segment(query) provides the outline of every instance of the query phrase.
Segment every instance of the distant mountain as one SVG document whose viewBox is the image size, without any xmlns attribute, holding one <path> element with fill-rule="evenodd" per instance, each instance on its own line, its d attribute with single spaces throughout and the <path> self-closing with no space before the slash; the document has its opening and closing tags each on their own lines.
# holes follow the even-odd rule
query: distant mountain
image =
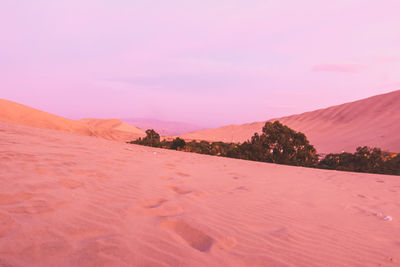
<svg viewBox="0 0 400 267">
<path fill-rule="evenodd" d="M 141 137 L 145 136 L 145 133 L 139 129 L 126 124 L 119 120 L 115 119 L 108 120 L 96 119 L 87 119 L 78 121 L 65 118 L 58 116 L 36 109 L 4 99 L 0 99 L 0 121 L 21 124 L 36 127 L 57 130 L 82 135 L 99 137 L 111 140 L 129 141 Z"/>
<path fill-rule="evenodd" d="M 301 114 L 284 117 L 270 120 L 271 121 L 279 120 L 281 122 L 298 131 L 305 133 L 309 140 L 316 148 L 318 152 L 323 153 L 347 151 L 351 152 L 355 151 L 356 147 L 365 145 L 376 146 L 389 151 L 396 152 L 400 152 L 400 90 L 389 93 L 375 96 L 357 101 L 331 107 Z M 250 138 L 256 132 L 260 132 L 266 121 L 237 125 L 231 125 L 218 128 L 199 131 L 181 135 L 182 138 L 200 140 L 232 142 L 242 142 Z"/>
<path fill-rule="evenodd" d="M 164 136 L 174 136 L 179 135 L 185 133 L 201 130 L 202 127 L 192 124 L 183 122 L 169 121 L 165 121 L 156 119 L 146 118 L 129 118 L 127 119 L 121 119 L 126 123 L 130 125 L 134 125 L 142 129 L 142 130 L 153 129 L 161 135 Z"/>
</svg>

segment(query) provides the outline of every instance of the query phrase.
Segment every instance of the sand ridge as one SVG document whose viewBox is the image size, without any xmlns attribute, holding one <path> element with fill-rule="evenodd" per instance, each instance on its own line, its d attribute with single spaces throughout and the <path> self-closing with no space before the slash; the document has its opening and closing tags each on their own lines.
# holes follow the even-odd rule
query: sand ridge
<svg viewBox="0 0 400 267">
<path fill-rule="evenodd" d="M 124 132 L 128 132 L 136 134 L 141 135 L 143 134 L 143 130 L 140 129 L 140 128 L 129 125 L 118 119 L 98 119 L 89 118 L 85 119 L 81 119 L 80 121 L 85 123 L 94 127 L 98 127 L 107 129 L 111 129 L 118 130 Z"/>
<path fill-rule="evenodd" d="M 278 120 L 282 123 L 298 131 L 305 133 L 307 137 L 320 153 L 329 153 L 345 151 L 354 152 L 357 147 L 366 145 L 379 147 L 390 152 L 400 152 L 400 136 L 398 133 L 400 130 L 400 90 L 389 93 L 379 95 L 353 102 L 318 110 L 271 120 L 270 121 Z M 260 132 L 266 122 L 255 122 L 241 125 L 231 125 L 218 128 L 199 131 L 181 135 L 182 138 L 187 139 L 230 142 L 243 142 L 249 139 L 256 132 Z"/>
<path fill-rule="evenodd" d="M 19 125 L 0 122 L 0 265 L 7 266 L 306 266 L 393 266 L 399 265 L 400 233 L 400 180 L 395 176 L 340 172 L 261 163 L 145 147 Z M 383 220 L 387 216 L 392 216 L 392 221 Z"/>
<path fill-rule="evenodd" d="M 93 136 L 99 137 L 111 140 L 128 141 L 136 139 L 145 136 L 145 132 L 138 128 L 128 125 L 119 120 L 115 119 L 101 120 L 103 119 L 86 119 L 78 121 L 65 118 L 42 111 L 4 99 L 0 99 L 0 121 L 21 124 L 36 127 L 50 129 L 67 132 L 80 135 Z"/>
</svg>

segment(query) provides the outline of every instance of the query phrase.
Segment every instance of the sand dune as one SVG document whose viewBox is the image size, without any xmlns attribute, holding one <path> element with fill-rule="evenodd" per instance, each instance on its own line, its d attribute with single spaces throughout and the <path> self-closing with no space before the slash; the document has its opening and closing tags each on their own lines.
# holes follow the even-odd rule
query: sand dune
<svg viewBox="0 0 400 267">
<path fill-rule="evenodd" d="M 129 125 L 118 119 L 95 119 L 92 118 L 88 119 L 83 119 L 79 121 L 86 124 L 95 129 L 103 129 L 103 131 L 111 130 L 113 138 L 108 138 L 111 140 L 132 140 L 141 137 L 145 136 L 145 132 L 137 127 Z"/>
<path fill-rule="evenodd" d="M 92 126 L 97 127 L 111 129 L 139 134 L 143 134 L 143 130 L 140 129 L 140 128 L 129 125 L 118 119 L 99 119 L 87 118 L 89 119 L 84 119 L 80 120 L 80 121 Z"/>
<path fill-rule="evenodd" d="M 0 122 L 0 266 L 308 266 L 399 266 L 400 232 L 400 180 L 394 176 L 351 173 L 294 167 L 208 156 L 132 145 L 100 139 L 14 124 Z"/>
<path fill-rule="evenodd" d="M 305 113 L 281 118 L 277 119 L 295 130 L 305 133 L 312 144 L 317 148 L 318 152 L 323 153 L 347 151 L 351 152 L 355 151 L 356 147 L 365 145 L 376 146 L 389 151 L 396 152 L 400 152 L 400 110 L 400 90 L 385 94 L 379 95 L 358 101 Z M 247 140 L 256 132 L 260 132 L 266 122 L 255 122 L 241 125 L 231 125 L 218 128 L 200 131 L 181 135 L 181 138 L 213 141 L 236 142 L 242 142 Z"/>
<path fill-rule="evenodd" d="M 88 119 L 79 121 L 72 120 L 41 111 L 27 106 L 3 99 L 0 99 L 0 121 L 21 124 L 36 127 L 57 130 L 81 135 L 94 136 L 112 140 L 129 141 L 145 135 L 143 131 L 135 127 L 125 124 L 119 120 Z"/>
</svg>

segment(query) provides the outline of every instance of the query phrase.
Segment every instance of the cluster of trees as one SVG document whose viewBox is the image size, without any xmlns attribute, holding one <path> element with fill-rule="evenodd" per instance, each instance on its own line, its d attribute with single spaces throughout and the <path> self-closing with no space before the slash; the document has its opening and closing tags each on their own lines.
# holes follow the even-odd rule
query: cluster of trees
<svg viewBox="0 0 400 267">
<path fill-rule="evenodd" d="M 304 134 L 293 130 L 277 121 L 273 122 L 267 122 L 263 128 L 261 134 L 255 133 L 251 139 L 241 144 L 218 142 L 196 141 L 186 142 L 179 137 L 172 140 L 173 141 L 160 140 L 160 135 L 153 130 L 146 130 L 146 137 L 135 140 L 130 143 L 143 145 L 198 153 L 211 155 L 215 155 L 241 159 L 292 165 L 314 167 L 318 160 L 315 148 L 309 142 Z"/>
<path fill-rule="evenodd" d="M 188 142 L 178 137 L 170 141 L 160 139 L 160 135 L 151 129 L 146 131 L 146 137 L 138 139 L 129 143 L 169 149 L 235 158 L 249 160 L 290 165 L 349 171 L 380 173 L 400 175 L 400 154 L 396 154 L 384 152 L 377 148 L 359 147 L 355 153 L 328 154 L 321 160 L 319 160 L 316 150 L 309 142 L 304 134 L 296 131 L 282 124 L 278 121 L 272 122 L 266 122 L 261 134 L 255 133 L 248 141 L 241 143 L 228 143 L 220 142 L 194 141 Z"/>
<path fill-rule="evenodd" d="M 138 138 L 137 140 L 129 142 L 127 143 L 143 145 L 153 147 L 154 147 L 177 150 L 182 150 L 186 145 L 186 141 L 178 137 L 177 138 L 170 141 L 165 140 L 161 141 L 160 135 L 152 129 L 148 129 L 147 131 L 146 129 L 146 137 L 142 138 Z"/>
<path fill-rule="evenodd" d="M 363 172 L 376 173 L 387 174 L 400 175 L 400 154 L 385 152 L 378 148 L 372 148 L 365 146 L 363 147 L 358 147 L 355 153 L 349 153 L 345 152 L 338 154 L 329 154 L 325 156 L 325 158 L 320 161 L 318 165 L 319 168 L 347 171 Z"/>
</svg>

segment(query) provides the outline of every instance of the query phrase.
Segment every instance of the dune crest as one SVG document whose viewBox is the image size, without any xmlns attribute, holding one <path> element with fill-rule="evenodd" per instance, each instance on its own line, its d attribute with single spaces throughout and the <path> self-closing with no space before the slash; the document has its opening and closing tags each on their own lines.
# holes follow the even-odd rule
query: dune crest
<svg viewBox="0 0 400 267">
<path fill-rule="evenodd" d="M 357 147 L 366 145 L 379 147 L 392 152 L 400 152 L 400 119 L 400 90 L 389 93 L 375 96 L 357 101 L 301 114 L 269 120 L 272 121 L 278 120 L 283 123 L 296 130 L 305 133 L 307 137 L 320 153 L 340 152 L 343 151 L 354 152 Z M 231 142 L 243 142 L 249 139 L 256 132 L 260 132 L 266 121 L 262 122 L 256 122 L 239 125 L 231 125 L 218 128 L 199 131 L 181 135 L 180 137 L 186 139 Z"/>
<path fill-rule="evenodd" d="M 138 128 L 128 125 L 117 119 L 104 120 L 100 119 L 89 119 L 77 121 L 65 118 L 17 103 L 4 99 L 0 99 L 0 121 L 21 124 L 36 127 L 62 131 L 80 135 L 92 136 L 99 137 L 111 140 L 127 141 L 135 139 L 139 137 L 145 136 L 145 132 Z"/>
<path fill-rule="evenodd" d="M 109 129 L 112 129 L 120 131 L 133 133 L 141 135 L 144 133 L 140 128 L 129 125 L 118 119 L 103 119 L 85 118 L 87 119 L 83 119 L 79 120 L 84 123 L 97 128 L 97 127 Z"/>
</svg>

